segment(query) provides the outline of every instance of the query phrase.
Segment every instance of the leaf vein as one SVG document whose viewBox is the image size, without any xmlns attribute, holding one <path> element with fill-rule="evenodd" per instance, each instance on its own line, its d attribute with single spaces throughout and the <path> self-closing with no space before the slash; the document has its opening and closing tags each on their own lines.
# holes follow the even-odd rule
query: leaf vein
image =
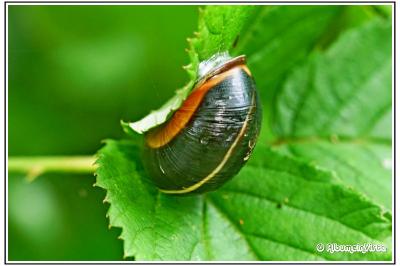
<svg viewBox="0 0 400 266">
<path fill-rule="evenodd" d="M 257 253 L 257 252 L 253 246 L 250 243 L 243 231 L 241 231 L 237 224 L 233 223 L 228 215 L 222 210 L 220 208 L 211 198 L 208 198 L 210 199 L 206 201 L 210 203 L 209 204 L 214 206 L 215 208 L 222 216 L 227 222 L 233 226 L 234 230 L 240 234 L 246 242 L 247 245 L 249 249 L 258 260 L 262 260 L 262 258 L 261 254 Z"/>
<path fill-rule="evenodd" d="M 260 237 L 259 235 L 252 233 L 242 231 L 236 224 L 232 222 L 233 219 L 225 212 L 214 202 L 212 202 L 213 206 L 222 214 L 229 223 L 233 225 L 236 230 L 241 234 L 246 241 L 249 247 L 257 257 L 260 261 L 263 255 L 258 254 L 254 247 L 251 245 L 247 237 L 246 236 L 247 234 L 253 236 Z M 269 240 L 276 243 L 285 245 L 289 247 L 303 251 L 311 254 L 316 255 L 309 250 L 304 249 L 290 244 L 286 242 L 279 241 L 275 239 L 273 239 L 268 236 L 261 236 L 261 237 Z"/>
<path fill-rule="evenodd" d="M 326 215 L 315 212 L 310 210 L 304 209 L 301 208 L 291 204 L 285 203 L 285 206 L 287 206 L 293 209 L 312 214 L 319 217 L 325 218 L 336 223 L 338 223 L 344 226 L 350 230 L 352 230 L 360 233 L 364 235 L 369 238 L 374 239 L 376 238 L 374 238 L 363 231 L 346 224 L 339 220 L 335 220 L 335 219 Z M 247 196 L 257 198 L 262 200 L 266 200 L 275 204 L 279 203 L 281 203 L 277 201 L 266 197 L 267 196 L 262 196 L 245 191 L 235 190 L 230 189 L 228 190 L 223 190 L 229 193 L 237 194 L 241 194 Z M 289 201 L 290 203 L 290 198 Z"/>
</svg>

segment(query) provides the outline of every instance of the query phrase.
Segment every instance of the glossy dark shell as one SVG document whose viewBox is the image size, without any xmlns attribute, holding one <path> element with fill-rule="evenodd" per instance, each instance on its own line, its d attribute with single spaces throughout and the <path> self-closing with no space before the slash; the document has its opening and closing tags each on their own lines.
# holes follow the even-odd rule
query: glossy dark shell
<svg viewBox="0 0 400 266">
<path fill-rule="evenodd" d="M 144 154 L 144 166 L 153 182 L 165 193 L 179 194 L 200 193 L 215 190 L 238 173 L 248 159 L 259 135 L 262 112 L 253 78 L 242 68 L 236 66 L 235 71 L 207 92 L 199 106 L 187 124 L 172 140 L 162 147 L 154 148 L 145 145 Z M 204 178 L 209 178 L 205 183 Z"/>
</svg>

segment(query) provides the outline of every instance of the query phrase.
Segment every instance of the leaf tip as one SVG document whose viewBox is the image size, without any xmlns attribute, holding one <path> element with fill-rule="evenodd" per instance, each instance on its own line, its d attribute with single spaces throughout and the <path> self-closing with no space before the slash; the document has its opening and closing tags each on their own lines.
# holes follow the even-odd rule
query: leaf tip
<svg viewBox="0 0 400 266">
<path fill-rule="evenodd" d="M 124 132 L 129 135 L 138 134 L 143 134 L 144 132 L 142 128 L 141 128 L 139 123 L 141 120 L 137 122 L 129 123 L 131 122 L 126 122 L 122 120 L 120 120 L 120 125 L 121 125 Z"/>
</svg>

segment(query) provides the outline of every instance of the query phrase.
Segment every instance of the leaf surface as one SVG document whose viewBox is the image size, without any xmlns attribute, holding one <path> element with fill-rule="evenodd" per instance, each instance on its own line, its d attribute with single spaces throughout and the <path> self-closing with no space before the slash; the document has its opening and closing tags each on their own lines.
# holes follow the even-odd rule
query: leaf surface
<svg viewBox="0 0 400 266">
<path fill-rule="evenodd" d="M 123 227 L 121 237 L 124 241 L 125 256 L 133 256 L 138 260 L 329 260 L 383 260 L 390 259 L 390 251 L 383 253 L 339 253 L 317 252 L 315 248 L 318 243 L 344 243 L 348 244 L 365 243 L 380 243 L 391 234 L 391 222 L 382 212 L 380 208 L 355 191 L 345 186 L 331 174 L 277 153 L 263 146 L 259 146 L 249 163 L 236 177 L 219 191 L 199 196 L 183 197 L 161 194 L 147 179 L 139 159 L 139 149 L 137 145 L 126 141 L 108 141 L 106 145 L 99 153 L 97 185 L 107 189 L 106 201 L 111 203 L 108 215 L 112 226 Z"/>
</svg>

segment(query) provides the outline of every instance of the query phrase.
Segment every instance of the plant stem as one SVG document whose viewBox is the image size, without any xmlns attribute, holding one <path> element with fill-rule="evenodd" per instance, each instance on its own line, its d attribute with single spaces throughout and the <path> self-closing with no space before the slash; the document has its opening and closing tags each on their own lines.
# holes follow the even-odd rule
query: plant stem
<svg viewBox="0 0 400 266">
<path fill-rule="evenodd" d="M 37 177 L 45 173 L 67 173 L 84 174 L 93 173 L 96 169 L 96 165 L 94 165 L 95 160 L 95 156 L 42 156 L 38 157 L 8 157 L 8 171 L 13 172 L 26 174 L 29 181 L 33 181 Z"/>
</svg>

